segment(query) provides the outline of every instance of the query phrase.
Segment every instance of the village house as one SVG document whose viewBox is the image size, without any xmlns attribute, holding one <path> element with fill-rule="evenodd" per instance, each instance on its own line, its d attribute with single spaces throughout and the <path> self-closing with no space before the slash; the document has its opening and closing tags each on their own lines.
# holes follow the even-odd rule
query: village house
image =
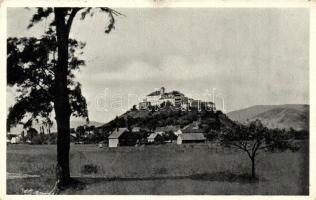
<svg viewBox="0 0 316 200">
<path fill-rule="evenodd" d="M 76 133 L 71 133 L 70 136 L 70 141 L 73 142 L 77 141 L 78 139 L 78 137 Z"/>
<path fill-rule="evenodd" d="M 17 144 L 21 142 L 22 138 L 21 140 L 21 135 L 10 133 L 8 134 L 7 135 L 7 143 L 13 144 Z"/>
<path fill-rule="evenodd" d="M 162 127 L 158 127 L 155 129 L 155 133 L 159 133 L 163 134 L 168 132 L 172 132 L 176 135 L 180 134 L 181 130 L 179 125 L 167 125 L 169 126 Z"/>
<path fill-rule="evenodd" d="M 194 122 L 182 128 L 181 133 L 201 133 L 204 131 L 199 128 L 200 121 L 194 121 Z"/>
<path fill-rule="evenodd" d="M 203 134 L 204 133 L 182 133 L 184 134 L 180 134 L 177 138 L 177 144 L 192 143 L 203 143 L 207 140 L 206 139 Z"/>
<path fill-rule="evenodd" d="M 177 136 L 179 136 L 181 133 L 182 135 L 182 130 L 180 129 L 179 129 L 173 133 Z"/>
<path fill-rule="evenodd" d="M 109 134 L 108 141 L 108 146 L 110 147 L 127 146 L 132 146 L 136 144 L 137 139 L 135 134 L 131 132 L 126 128 L 118 128 L 114 130 L 110 136 Z"/>
<path fill-rule="evenodd" d="M 128 129 L 126 128 L 118 128 L 120 129 L 115 129 L 111 134 L 110 136 L 109 134 L 108 140 L 109 144 L 107 145 L 110 147 L 118 147 L 119 145 L 119 138 L 126 132 L 128 132 Z"/>
<path fill-rule="evenodd" d="M 182 134 L 178 134 L 177 140 L 177 144 L 190 143 L 202 143 L 206 141 L 206 139 L 204 135 L 203 130 L 199 128 L 200 121 L 196 121 L 184 127 L 178 132 Z"/>
<path fill-rule="evenodd" d="M 155 133 L 151 133 L 148 137 L 147 139 L 148 143 L 152 143 L 156 142 L 161 141 L 163 140 L 163 136 L 162 135 L 160 131 L 160 133 L 156 132 Z"/>
<path fill-rule="evenodd" d="M 138 133 L 142 130 L 141 129 L 140 127 L 133 127 L 131 131 L 133 132 L 131 133 Z"/>
</svg>

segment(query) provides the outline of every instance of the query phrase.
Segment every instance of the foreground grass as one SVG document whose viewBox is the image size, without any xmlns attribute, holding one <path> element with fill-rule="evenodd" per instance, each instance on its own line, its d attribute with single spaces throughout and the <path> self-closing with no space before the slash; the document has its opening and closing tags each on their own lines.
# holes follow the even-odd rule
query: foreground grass
<svg viewBox="0 0 316 200">
<path fill-rule="evenodd" d="M 170 144 L 162 146 L 126 147 L 111 149 L 106 148 L 100 149 L 93 145 L 73 145 L 71 149 L 71 174 L 87 184 L 85 190 L 68 190 L 63 192 L 67 194 L 186 194 L 256 194 L 299 195 L 308 194 L 308 155 L 304 149 L 298 152 L 287 152 L 275 153 L 263 152 L 258 156 L 257 169 L 259 181 L 255 182 L 243 181 L 242 176 L 250 171 L 249 160 L 245 154 L 231 149 L 223 149 L 209 145 L 191 145 L 179 146 Z M 45 192 L 49 191 L 54 184 L 54 176 L 56 153 L 56 146 L 46 146 L 12 145 L 7 148 L 7 172 L 33 174 L 41 175 L 41 178 L 7 180 L 7 194 L 18 194 L 22 188 L 31 188 Z M 84 165 L 93 165 L 98 169 L 88 176 L 97 176 L 97 179 L 83 178 L 88 175 L 82 171 Z"/>
</svg>

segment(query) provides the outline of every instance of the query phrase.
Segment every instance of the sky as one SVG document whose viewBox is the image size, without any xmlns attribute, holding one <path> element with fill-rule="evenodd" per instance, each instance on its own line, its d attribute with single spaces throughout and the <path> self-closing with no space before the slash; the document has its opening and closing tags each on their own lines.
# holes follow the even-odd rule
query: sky
<svg viewBox="0 0 316 200">
<path fill-rule="evenodd" d="M 198 99 L 214 101 L 218 109 L 227 112 L 256 105 L 266 104 L 309 104 L 309 18 L 308 9 L 303 8 L 176 8 L 115 8 L 125 15 L 116 17 L 115 29 L 109 34 L 104 34 L 104 28 L 107 23 L 106 15 L 98 12 L 82 21 L 78 15 L 74 21 L 71 32 L 71 37 L 87 43 L 82 56 L 86 63 L 77 74 L 76 78 L 82 85 L 83 93 L 87 100 L 90 120 L 102 122 L 106 122 L 123 113 L 139 102 L 149 93 L 163 86 L 169 91 L 176 90 L 183 92 L 187 96 Z M 26 29 L 34 10 L 21 8 L 8 8 L 7 37 L 33 36 L 38 37 L 43 34 L 51 19 L 45 20 L 30 29 Z M 14 103 L 14 89 L 7 87 L 7 108 Z"/>
</svg>

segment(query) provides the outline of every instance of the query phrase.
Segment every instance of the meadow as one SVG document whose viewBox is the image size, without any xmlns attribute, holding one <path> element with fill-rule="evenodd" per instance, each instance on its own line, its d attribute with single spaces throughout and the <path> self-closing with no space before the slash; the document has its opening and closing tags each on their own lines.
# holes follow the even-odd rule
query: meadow
<svg viewBox="0 0 316 200">
<path fill-rule="evenodd" d="M 79 190 L 65 190 L 62 194 L 117 194 L 128 195 L 147 194 L 158 195 L 244 195 L 248 194 L 263 195 L 308 195 L 308 146 L 306 142 L 298 152 L 287 151 L 283 152 L 260 152 L 257 161 L 257 170 L 258 180 L 254 181 L 247 178 L 250 171 L 250 161 L 245 153 L 231 148 L 225 148 L 212 144 L 199 144 L 181 145 L 171 144 L 152 146 L 108 148 L 99 148 L 95 145 L 71 145 L 70 162 L 71 175 L 86 184 L 86 188 Z M 7 179 L 7 194 L 21 194 L 21 188 L 30 188 L 44 192 L 50 191 L 54 184 L 54 178 L 56 154 L 56 145 L 7 145 L 7 173 L 39 175 L 41 178 L 29 178 Z"/>
</svg>

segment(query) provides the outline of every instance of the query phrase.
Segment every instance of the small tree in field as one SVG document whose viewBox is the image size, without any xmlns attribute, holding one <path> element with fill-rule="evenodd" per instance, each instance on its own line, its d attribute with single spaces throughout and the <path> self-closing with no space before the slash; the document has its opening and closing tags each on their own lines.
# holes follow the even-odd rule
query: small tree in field
<svg viewBox="0 0 316 200">
<path fill-rule="evenodd" d="M 277 143 L 278 145 L 277 138 L 270 138 L 269 130 L 265 127 L 263 125 L 259 120 L 256 120 L 252 122 L 247 126 L 241 125 L 237 125 L 233 129 L 229 130 L 224 130 L 221 136 L 221 141 L 223 145 L 235 147 L 247 153 L 248 156 L 251 162 L 251 177 L 256 179 L 256 160 L 260 150 L 269 149 L 275 146 L 278 149 Z"/>
</svg>

